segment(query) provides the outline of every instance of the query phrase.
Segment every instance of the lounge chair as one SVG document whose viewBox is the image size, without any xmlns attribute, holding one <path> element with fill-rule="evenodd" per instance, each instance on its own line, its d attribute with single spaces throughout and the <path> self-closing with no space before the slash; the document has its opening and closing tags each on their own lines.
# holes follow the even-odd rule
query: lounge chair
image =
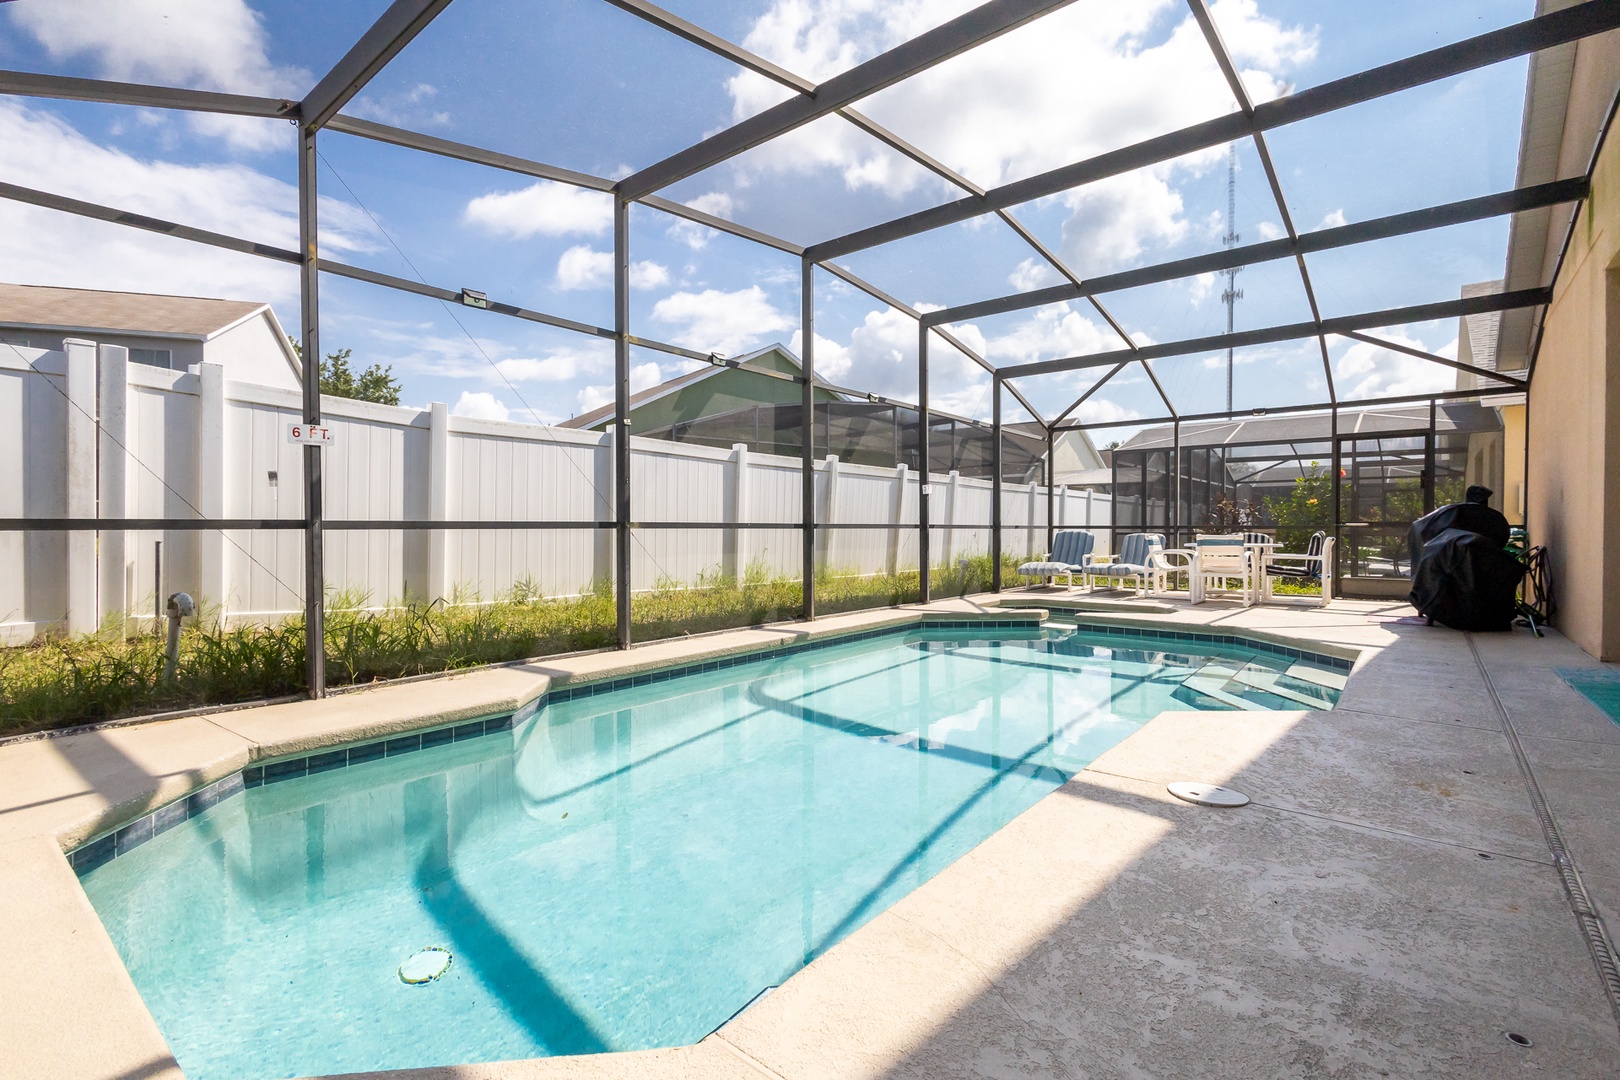
<svg viewBox="0 0 1620 1080">
<path fill-rule="evenodd" d="M 1163 534 L 1131 533 L 1124 537 L 1119 554 L 1108 562 L 1100 563 L 1093 559 L 1084 569 L 1084 581 L 1088 591 L 1094 590 L 1098 578 L 1104 580 L 1109 588 L 1124 588 L 1127 581 L 1135 580 L 1138 594 L 1143 595 L 1155 588 L 1166 571 L 1157 556 L 1164 549 L 1165 539 Z"/>
<path fill-rule="evenodd" d="M 1082 573 L 1095 545 L 1095 538 L 1092 533 L 1082 530 L 1063 530 L 1056 533 L 1053 540 L 1053 550 L 1040 558 L 1020 565 L 1017 572 L 1022 576 L 1043 578 L 1046 585 L 1051 585 L 1056 576 L 1067 576 L 1069 586 L 1073 587 L 1073 574 Z"/>
<path fill-rule="evenodd" d="M 1319 530 L 1312 535 L 1304 554 L 1274 553 L 1263 567 L 1263 599 L 1271 599 L 1273 579 L 1280 578 L 1296 581 L 1318 581 L 1321 586 L 1320 606 L 1325 606 L 1331 601 L 1332 575 L 1328 571 L 1333 555 L 1334 540 Z"/>
</svg>

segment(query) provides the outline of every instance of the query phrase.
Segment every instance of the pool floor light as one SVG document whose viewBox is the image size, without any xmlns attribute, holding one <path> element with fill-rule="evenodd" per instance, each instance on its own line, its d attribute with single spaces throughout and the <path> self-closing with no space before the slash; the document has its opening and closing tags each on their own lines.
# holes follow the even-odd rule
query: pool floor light
<svg viewBox="0 0 1620 1080">
<path fill-rule="evenodd" d="M 436 980 L 451 966 L 452 954 L 447 950 L 433 945 L 408 957 L 399 967 L 398 974 L 402 982 L 411 985 L 422 985 Z"/>
</svg>

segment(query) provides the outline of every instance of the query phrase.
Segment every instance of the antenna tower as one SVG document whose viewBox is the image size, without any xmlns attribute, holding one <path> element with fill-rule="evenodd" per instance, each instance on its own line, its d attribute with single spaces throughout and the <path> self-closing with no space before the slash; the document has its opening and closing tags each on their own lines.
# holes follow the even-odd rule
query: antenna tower
<svg viewBox="0 0 1620 1080">
<path fill-rule="evenodd" d="M 1227 229 L 1222 241 L 1224 247 L 1231 248 L 1236 246 L 1240 238 L 1235 227 L 1236 142 L 1229 144 L 1228 181 Z M 1227 279 L 1227 286 L 1220 296 L 1226 307 L 1228 335 L 1234 331 L 1234 312 L 1235 302 L 1243 297 L 1243 291 L 1236 287 L 1236 277 L 1243 267 L 1233 267 L 1222 272 Z M 1233 410 L 1233 392 L 1234 358 L 1233 349 L 1227 348 L 1226 411 L 1230 414 Z"/>
</svg>

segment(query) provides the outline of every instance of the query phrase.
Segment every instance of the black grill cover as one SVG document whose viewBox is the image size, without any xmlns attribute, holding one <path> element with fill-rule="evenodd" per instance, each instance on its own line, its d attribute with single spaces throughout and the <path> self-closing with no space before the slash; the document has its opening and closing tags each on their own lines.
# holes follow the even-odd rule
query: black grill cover
<svg viewBox="0 0 1620 1080">
<path fill-rule="evenodd" d="M 1409 531 L 1409 564 L 1415 568 L 1425 543 L 1449 529 L 1459 529 L 1485 536 L 1499 548 L 1505 548 L 1509 541 L 1511 532 L 1509 523 L 1502 513 L 1485 504 L 1462 502 L 1442 506 L 1414 522 Z"/>
<path fill-rule="evenodd" d="M 1454 629 L 1469 631 L 1501 631 L 1510 629 L 1516 614 L 1516 592 L 1526 567 L 1506 551 L 1494 537 L 1462 528 L 1447 528 L 1427 538 L 1413 562 L 1410 602 L 1421 614 Z M 1413 525 L 1411 541 L 1414 546 L 1419 542 L 1418 527 L 1437 515 L 1431 515 Z"/>
</svg>

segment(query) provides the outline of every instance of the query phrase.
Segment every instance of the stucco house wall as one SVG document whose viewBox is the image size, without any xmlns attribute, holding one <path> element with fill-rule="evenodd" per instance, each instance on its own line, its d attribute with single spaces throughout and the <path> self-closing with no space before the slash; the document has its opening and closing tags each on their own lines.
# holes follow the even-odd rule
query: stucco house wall
<svg viewBox="0 0 1620 1080">
<path fill-rule="evenodd" d="M 1547 547 L 1558 603 L 1557 627 L 1586 651 L 1605 660 L 1620 660 L 1620 140 L 1610 137 L 1600 151 L 1593 171 L 1591 196 L 1579 212 L 1546 316 L 1528 401 L 1527 522 L 1532 542 Z M 1580 175 L 1620 81 L 1620 44 L 1612 34 L 1581 43 L 1576 59 L 1560 164 L 1562 175 Z"/>
</svg>

